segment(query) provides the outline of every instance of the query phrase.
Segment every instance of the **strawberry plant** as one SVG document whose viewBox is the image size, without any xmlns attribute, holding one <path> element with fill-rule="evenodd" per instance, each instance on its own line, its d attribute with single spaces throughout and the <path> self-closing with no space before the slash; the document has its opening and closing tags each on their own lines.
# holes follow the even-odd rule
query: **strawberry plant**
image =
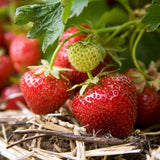
<svg viewBox="0 0 160 160">
<path fill-rule="evenodd" d="M 0 110 L 0 130 L 0 151 L 2 147 L 1 155 L 10 159 L 19 159 L 26 158 L 37 159 L 41 158 L 58 159 L 115 159 L 155 159 L 159 156 L 160 102 L 160 51 L 159 47 L 160 33 L 160 0 L 50 0 L 33 0 L 29 1 L 11 0 L 0 0 Z M 19 143 L 19 153 L 13 156 L 11 150 L 17 147 L 9 148 Z M 23 110 L 19 110 L 23 105 L 27 106 Z M 19 157 L 20 153 L 24 154 Z"/>
<path fill-rule="evenodd" d="M 160 0 L 142 0 L 140 1 L 122 0 L 35 0 L 26 2 L 12 1 L 7 0 L 0 4 L 2 7 L 0 14 L 0 48 L 6 55 L 0 56 L 0 88 L 1 88 L 15 81 L 19 83 L 23 94 L 28 106 L 34 114 L 44 115 L 55 112 L 63 105 L 67 102 L 70 102 L 69 107 L 78 121 L 80 125 L 86 125 L 87 131 L 103 134 L 111 133 L 113 136 L 122 138 L 127 136 L 133 132 L 135 127 L 147 127 L 153 125 L 159 121 L 160 78 L 159 67 L 160 54 L 159 50 L 160 24 Z M 9 60 L 1 60 L 8 56 Z"/>
<path fill-rule="evenodd" d="M 158 14 L 160 1 L 154 0 L 149 5 L 147 0 L 140 3 L 120 0 L 114 1 L 111 6 L 109 1 L 90 1 L 86 0 L 81 2 L 75 1 L 45 1 L 43 0 L 36 4 L 34 4 L 21 6 L 16 9 L 16 13 L 15 20 L 17 24 L 22 25 L 29 23 L 32 23 L 32 28 L 28 31 L 27 38 L 39 38 L 41 43 L 42 51 L 45 53 L 41 56 L 49 61 L 49 65 L 40 65 L 38 75 L 36 72 L 36 76 L 40 76 L 45 75 L 46 79 L 51 77 L 60 80 L 68 78 L 71 82 L 72 88 L 68 90 L 73 90 L 78 87 L 82 86 L 79 97 L 84 96 L 88 90 L 89 87 L 97 86 L 101 80 L 103 76 L 108 76 L 114 72 L 122 73 L 131 67 L 135 67 L 138 72 L 143 78 L 143 82 L 134 83 L 136 87 L 139 86 L 136 92 L 141 93 L 145 87 L 152 87 L 158 92 L 160 79 L 159 81 L 158 64 L 156 67 L 156 76 L 151 73 L 154 70 L 148 71 L 145 70 L 151 61 L 155 61 L 159 58 L 159 54 L 152 52 L 157 50 L 157 42 L 154 44 L 155 48 L 151 51 L 144 49 L 150 44 L 152 46 L 150 41 L 145 41 L 151 36 L 156 42 L 158 38 L 154 33 L 158 33 L 160 23 Z M 95 14 L 92 6 L 96 6 L 97 11 Z M 106 64 L 106 60 L 111 59 Z M 21 85 L 23 89 L 26 88 L 22 85 Z M 128 101 L 130 101 L 130 97 L 128 97 Z M 31 101 L 29 97 L 27 101 Z M 134 124 L 133 122 L 131 129 L 134 125 Z M 12 54 L 12 48 L 10 52 Z M 146 59 L 142 59 L 146 56 Z M 22 62 L 23 65 L 26 64 Z M 61 77 L 61 72 L 63 76 Z M 29 106 L 34 106 L 33 104 Z"/>
</svg>

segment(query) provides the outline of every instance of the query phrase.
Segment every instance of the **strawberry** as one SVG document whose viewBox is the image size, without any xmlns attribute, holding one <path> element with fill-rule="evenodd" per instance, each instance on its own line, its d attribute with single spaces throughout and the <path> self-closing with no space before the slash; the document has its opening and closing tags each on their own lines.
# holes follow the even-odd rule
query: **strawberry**
<svg viewBox="0 0 160 160">
<path fill-rule="evenodd" d="M 128 135 L 132 130 L 134 126 L 136 119 L 137 108 L 136 103 L 137 105 L 136 89 L 132 81 L 125 76 L 125 75 L 118 73 L 113 73 L 115 74 L 110 74 L 104 77 L 99 80 L 98 84 L 91 85 L 91 86 L 87 88 L 82 96 L 78 94 L 74 97 L 72 106 L 73 112 L 77 119 L 84 125 L 86 125 L 91 133 L 94 130 L 100 134 L 105 134 L 109 132 L 114 136 L 119 137 L 123 137 Z"/>
<path fill-rule="evenodd" d="M 24 35 L 17 35 L 12 41 L 10 45 L 9 52 L 11 59 L 15 68 L 18 72 L 23 72 L 25 71 L 27 66 L 35 65 L 39 62 L 41 54 L 40 51 L 38 44 L 38 40 L 36 39 L 29 39 Z"/>
<path fill-rule="evenodd" d="M 37 74 L 35 73 L 41 69 L 39 68 L 35 68 L 37 69 L 33 69 L 30 71 L 28 71 L 22 76 L 20 84 L 21 89 L 24 95 L 25 100 L 26 100 L 28 105 L 33 112 L 33 113 L 38 114 L 45 114 L 53 112 L 59 108 L 65 103 L 68 98 L 70 93 L 67 91 L 70 87 L 69 81 L 61 77 L 58 79 L 51 75 L 51 74 L 48 76 L 46 76 L 42 73 Z"/>
<path fill-rule="evenodd" d="M 18 97 L 9 99 L 11 97 L 9 96 L 15 95 L 13 94 L 21 93 L 21 90 L 19 85 L 17 84 L 12 84 L 8 86 L 3 89 L 1 95 L 2 101 L 4 101 L 8 99 L 7 104 L 5 110 L 20 110 L 20 109 L 17 104 L 17 102 L 21 102 L 22 104 L 26 105 L 26 102 L 23 96 Z"/>
<path fill-rule="evenodd" d="M 57 66 L 65 68 L 69 68 L 75 70 L 73 71 L 68 71 L 70 72 L 65 71 L 64 73 L 66 77 L 68 77 L 70 80 L 72 85 L 78 84 L 84 82 L 88 77 L 86 73 L 78 71 L 69 61 L 68 56 L 68 46 L 74 44 L 76 42 L 78 42 L 87 37 L 85 34 L 80 34 L 78 35 L 73 37 L 64 44 L 60 49 L 58 53 L 54 62 L 54 65 Z M 93 76 L 97 75 L 101 70 L 104 67 L 108 64 L 113 64 L 111 58 L 108 56 L 106 56 L 104 60 L 93 70 L 92 71 Z M 72 27 L 66 30 L 63 35 L 61 40 L 58 42 L 60 43 L 65 40 L 65 39 L 73 34 L 78 31 L 78 27 L 74 26 L 76 27 Z M 115 67 L 110 67 L 106 70 L 113 70 L 114 68 Z"/>
<path fill-rule="evenodd" d="M 94 44 L 85 42 L 77 42 L 75 43 L 69 47 L 68 54 L 68 58 L 71 63 L 78 71 L 87 72 L 93 70 L 100 63 L 101 59 L 101 54 L 99 50 Z"/>
<path fill-rule="evenodd" d="M 129 68 L 125 73 L 129 79 L 130 79 L 135 82 L 134 83 L 136 87 L 137 91 L 137 108 L 138 106 L 137 115 L 137 120 L 136 124 L 140 126 L 141 127 L 147 127 L 154 124 L 155 123 L 160 119 L 160 114 L 159 107 L 160 109 L 159 102 L 160 97 L 158 91 L 155 90 L 154 87 L 149 87 L 146 82 L 147 82 L 141 73 L 135 68 Z M 139 81 L 136 81 L 137 80 Z"/>
<path fill-rule="evenodd" d="M 142 93 L 138 93 L 138 102 L 137 107 L 138 105 L 137 118 L 137 122 L 136 122 L 139 126 L 146 127 L 147 127 L 156 123 L 158 119 L 159 121 L 160 119 L 160 106 L 159 101 L 160 103 L 160 97 L 158 93 L 153 87 L 149 87 L 145 86 Z"/>
<path fill-rule="evenodd" d="M 1 88 L 7 84 L 8 84 L 9 80 L 9 77 L 13 74 L 14 70 L 12 62 L 9 56 L 7 55 L 3 55 L 1 56 L 0 57 L 0 88 Z"/>
</svg>

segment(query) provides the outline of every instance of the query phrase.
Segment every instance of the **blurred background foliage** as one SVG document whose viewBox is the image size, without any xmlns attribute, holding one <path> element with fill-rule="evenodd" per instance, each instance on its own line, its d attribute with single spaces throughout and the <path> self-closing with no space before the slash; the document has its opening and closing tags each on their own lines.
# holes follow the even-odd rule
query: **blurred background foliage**
<svg viewBox="0 0 160 160">
<path fill-rule="evenodd" d="M 67 25 L 66 23 L 65 29 L 72 26 L 73 24 L 77 24 L 88 23 L 94 28 L 105 27 L 109 26 L 120 25 L 130 20 L 130 16 L 125 5 L 125 4 L 129 5 L 132 10 L 132 12 L 138 11 L 142 9 L 144 10 L 148 4 L 152 2 L 151 0 L 116 0 L 118 1 L 111 0 L 89 0 L 88 7 L 87 5 L 79 16 L 74 16 L 68 20 Z M 29 24 L 20 26 L 16 24 L 15 23 L 15 12 L 17 7 L 28 4 L 33 4 L 38 3 L 40 4 L 45 2 L 45 0 L 28 0 L 30 1 L 22 0 L 0 0 L 0 22 L 4 25 L 4 29 L 7 30 L 13 30 L 17 32 L 21 32 L 22 31 L 27 32 L 32 26 L 32 24 Z M 147 67 L 151 60 L 155 61 L 159 59 L 160 57 L 160 29 L 155 30 L 157 31 L 151 32 L 146 32 L 143 36 L 138 45 L 137 52 L 137 58 L 144 62 L 147 65 Z M 134 66 L 131 58 L 130 55 L 128 46 L 126 44 L 126 48 L 122 53 L 121 51 L 119 55 L 124 58 L 120 72 L 123 72 L 129 68 Z M 51 56 L 54 51 L 56 46 L 57 46 L 57 40 L 55 43 L 49 46 L 43 55 L 44 60 L 45 59 L 50 60 Z M 123 4 L 118 2 L 122 1 L 124 5 L 121 5 Z M 43 36 L 39 38 L 43 40 Z"/>
</svg>

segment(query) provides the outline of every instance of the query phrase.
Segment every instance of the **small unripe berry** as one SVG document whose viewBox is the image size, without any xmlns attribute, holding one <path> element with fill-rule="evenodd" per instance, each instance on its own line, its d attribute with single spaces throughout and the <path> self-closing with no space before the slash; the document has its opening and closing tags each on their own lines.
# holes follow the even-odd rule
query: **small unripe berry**
<svg viewBox="0 0 160 160">
<path fill-rule="evenodd" d="M 101 54 L 99 50 L 95 45 L 91 43 L 87 43 L 77 42 L 70 46 L 68 52 L 68 56 L 69 60 L 74 67 L 78 70 L 83 72 L 87 72 L 92 70 L 97 67 L 101 60 Z"/>
</svg>

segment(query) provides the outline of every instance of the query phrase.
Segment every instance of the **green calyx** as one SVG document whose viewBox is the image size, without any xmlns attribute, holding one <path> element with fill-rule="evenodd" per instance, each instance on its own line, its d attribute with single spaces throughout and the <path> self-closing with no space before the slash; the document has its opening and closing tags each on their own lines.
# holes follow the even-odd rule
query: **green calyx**
<svg viewBox="0 0 160 160">
<path fill-rule="evenodd" d="M 42 59 L 41 61 L 41 65 L 35 66 L 30 66 L 27 68 L 32 69 L 36 69 L 36 68 L 39 70 L 35 70 L 37 71 L 33 74 L 43 74 L 47 77 L 51 75 L 52 76 L 53 76 L 58 79 L 60 79 L 60 77 L 61 77 L 68 80 L 67 77 L 66 77 L 62 74 L 60 74 L 64 71 L 73 71 L 72 69 L 57 67 L 58 66 L 53 66 L 52 69 L 49 69 L 50 64 L 49 63 L 47 60 Z"/>
<path fill-rule="evenodd" d="M 118 69 L 116 70 L 104 72 L 106 71 L 104 70 L 110 67 L 114 65 L 113 64 L 109 64 L 105 66 L 95 77 L 93 77 L 91 72 L 89 72 L 91 71 L 87 72 L 89 78 L 87 80 L 80 84 L 75 84 L 77 85 L 72 86 L 72 88 L 68 89 L 70 90 L 68 91 L 73 90 L 78 87 L 81 87 L 79 93 L 80 96 L 82 96 L 85 91 L 86 91 L 87 87 L 95 84 L 99 84 L 98 83 L 101 77 L 105 76 L 107 75 L 118 71 Z"/>
<path fill-rule="evenodd" d="M 77 42 L 75 43 L 69 47 L 68 54 L 68 58 L 72 65 L 79 71 L 83 72 L 87 72 L 93 70 L 100 62 L 102 58 L 101 52 L 100 51 L 96 45 L 90 42 Z"/>
</svg>

